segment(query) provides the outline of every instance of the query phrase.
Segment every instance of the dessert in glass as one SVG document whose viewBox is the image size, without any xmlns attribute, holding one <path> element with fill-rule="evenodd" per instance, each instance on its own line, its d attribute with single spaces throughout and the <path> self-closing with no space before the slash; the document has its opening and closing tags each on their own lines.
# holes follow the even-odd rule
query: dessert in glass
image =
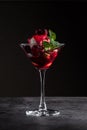
<svg viewBox="0 0 87 130">
<path fill-rule="evenodd" d="M 56 35 L 53 31 L 49 29 L 50 30 L 44 29 L 45 30 L 38 29 L 32 37 L 28 38 L 27 43 L 21 43 L 20 46 L 22 48 L 26 55 L 31 61 L 31 62 L 35 68 L 39 71 L 40 79 L 41 91 L 40 95 L 41 93 L 39 108 L 36 110 L 28 110 L 26 111 L 26 115 L 31 116 L 57 116 L 61 113 L 57 110 L 55 110 L 47 109 L 47 107 L 45 99 L 45 75 L 47 70 L 52 64 L 58 55 L 59 52 L 64 45 L 63 43 L 58 43 L 60 42 L 56 41 Z"/>
</svg>

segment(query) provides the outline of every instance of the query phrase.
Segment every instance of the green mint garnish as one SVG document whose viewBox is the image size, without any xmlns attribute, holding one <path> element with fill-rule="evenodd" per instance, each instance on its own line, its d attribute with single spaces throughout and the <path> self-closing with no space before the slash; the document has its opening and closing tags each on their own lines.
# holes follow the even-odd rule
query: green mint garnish
<svg viewBox="0 0 87 130">
<path fill-rule="evenodd" d="M 45 51 L 52 50 L 52 45 L 49 43 L 44 41 L 43 43 Z"/>
<path fill-rule="evenodd" d="M 57 48 L 59 48 L 65 45 L 63 44 L 62 44 L 57 41 L 55 41 L 56 37 L 56 35 L 53 31 L 49 30 L 49 36 L 48 36 L 50 39 L 50 43 L 49 43 L 45 41 L 43 41 L 43 43 L 45 51 L 48 51 L 53 50 Z"/>
<path fill-rule="evenodd" d="M 56 34 L 51 30 L 49 30 L 49 35 L 50 39 L 55 40 L 56 40 Z"/>
</svg>

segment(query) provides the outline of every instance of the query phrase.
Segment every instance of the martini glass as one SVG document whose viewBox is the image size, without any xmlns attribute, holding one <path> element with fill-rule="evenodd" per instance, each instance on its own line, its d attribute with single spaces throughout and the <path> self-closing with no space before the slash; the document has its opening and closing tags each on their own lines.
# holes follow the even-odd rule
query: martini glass
<svg viewBox="0 0 87 130">
<path fill-rule="evenodd" d="M 57 116 L 61 113 L 57 110 L 55 110 L 47 109 L 47 107 L 45 99 L 45 77 L 47 69 L 49 69 L 52 64 L 56 58 L 58 56 L 59 52 L 64 45 L 63 43 L 59 43 L 59 42 L 54 40 L 56 40 L 56 35 L 53 31 L 49 29 L 49 31 L 45 30 L 47 29 L 43 30 L 40 29 L 36 31 L 36 34 L 32 35 L 34 36 L 28 39 L 28 43 L 21 43 L 20 46 L 22 48 L 26 55 L 31 61 L 34 67 L 39 71 L 40 79 L 41 91 L 40 96 L 41 94 L 40 98 L 40 102 L 39 107 L 37 110 L 28 110 L 26 111 L 26 115 L 31 116 Z"/>
</svg>

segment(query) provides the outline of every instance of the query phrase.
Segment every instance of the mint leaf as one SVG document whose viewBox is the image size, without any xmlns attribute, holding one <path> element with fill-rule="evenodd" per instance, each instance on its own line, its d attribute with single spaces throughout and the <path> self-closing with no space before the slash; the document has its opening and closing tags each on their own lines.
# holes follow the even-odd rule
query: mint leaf
<svg viewBox="0 0 87 130">
<path fill-rule="evenodd" d="M 56 38 L 56 34 L 51 30 L 49 30 L 49 35 L 50 39 L 51 39 L 55 40 Z"/>
<path fill-rule="evenodd" d="M 44 41 L 43 43 L 45 51 L 51 50 L 52 49 L 52 45 L 49 43 Z"/>
<path fill-rule="evenodd" d="M 52 41 L 49 43 L 44 41 L 43 43 L 44 47 L 45 52 L 46 51 L 50 51 L 53 50 L 57 48 L 59 48 L 65 45 L 62 43 L 60 43 L 56 41 Z"/>
<path fill-rule="evenodd" d="M 56 37 L 56 35 L 53 31 L 49 30 L 49 34 L 48 38 L 50 39 L 50 42 L 43 41 L 44 50 L 46 51 L 50 51 L 56 49 L 57 48 L 59 48 L 65 45 L 62 43 L 57 42 L 59 41 L 55 41 Z"/>
</svg>

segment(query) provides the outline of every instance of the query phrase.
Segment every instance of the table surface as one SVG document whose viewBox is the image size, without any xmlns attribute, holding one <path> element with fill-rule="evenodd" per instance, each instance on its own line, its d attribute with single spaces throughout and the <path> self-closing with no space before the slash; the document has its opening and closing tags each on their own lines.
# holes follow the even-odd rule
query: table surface
<svg viewBox="0 0 87 130">
<path fill-rule="evenodd" d="M 57 117 L 32 117 L 26 116 L 25 111 L 27 110 L 31 110 L 34 108 L 38 108 L 39 104 L 39 97 L 1 97 L 0 100 L 0 130 L 87 130 L 87 97 L 46 97 L 46 99 L 47 107 L 52 109 L 59 110 L 61 114 Z"/>
</svg>

